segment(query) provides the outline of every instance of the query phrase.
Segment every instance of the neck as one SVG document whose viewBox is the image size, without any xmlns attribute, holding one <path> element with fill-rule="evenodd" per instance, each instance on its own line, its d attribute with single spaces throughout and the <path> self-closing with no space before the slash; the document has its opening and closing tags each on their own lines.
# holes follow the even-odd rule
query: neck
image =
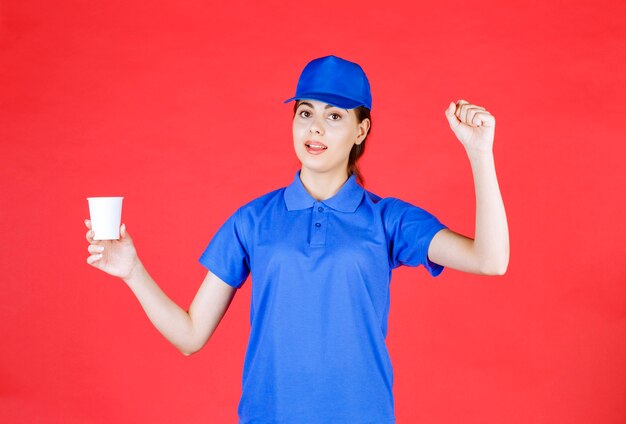
<svg viewBox="0 0 626 424">
<path fill-rule="evenodd" d="M 300 173 L 300 178 L 304 187 L 311 196 L 318 201 L 322 201 L 334 196 L 348 179 L 348 173 L 346 169 L 337 172 L 331 173 L 328 172 L 322 173 L 315 172 L 303 167 Z"/>
</svg>

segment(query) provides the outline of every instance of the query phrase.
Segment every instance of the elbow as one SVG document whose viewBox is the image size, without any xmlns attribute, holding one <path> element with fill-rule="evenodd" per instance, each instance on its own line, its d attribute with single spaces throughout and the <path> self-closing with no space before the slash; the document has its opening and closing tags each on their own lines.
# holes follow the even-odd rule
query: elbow
<svg viewBox="0 0 626 424">
<path fill-rule="evenodd" d="M 510 256 L 508 244 L 504 248 L 496 250 L 489 255 L 484 255 L 477 258 L 479 272 L 478 273 L 482 275 L 497 276 L 501 276 L 505 274 L 507 270 Z"/>
<path fill-rule="evenodd" d="M 491 275 L 497 276 L 501 276 L 505 274 L 508 266 L 508 264 L 505 264 L 495 269 L 493 273 Z"/>
<path fill-rule="evenodd" d="M 196 353 L 202 349 L 208 340 L 207 338 L 207 340 L 201 343 L 197 341 L 191 345 L 184 348 L 179 348 L 179 351 L 185 356 L 190 356 Z"/>
<path fill-rule="evenodd" d="M 197 350 L 179 349 L 180 352 L 185 356 L 190 356 L 197 352 Z"/>
<path fill-rule="evenodd" d="M 506 260 L 494 262 L 487 263 L 480 267 L 480 274 L 484 275 L 495 276 L 501 276 L 505 274 L 507 270 L 508 266 L 508 257 Z"/>
<path fill-rule="evenodd" d="M 194 354 L 200 350 L 201 349 L 194 344 L 191 345 L 183 346 L 179 346 L 178 349 L 184 356 L 190 356 Z"/>
</svg>

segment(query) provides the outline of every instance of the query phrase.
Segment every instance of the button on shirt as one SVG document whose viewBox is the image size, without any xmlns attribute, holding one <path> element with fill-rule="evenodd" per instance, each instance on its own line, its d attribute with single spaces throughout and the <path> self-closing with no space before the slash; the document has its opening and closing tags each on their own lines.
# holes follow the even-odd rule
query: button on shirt
<svg viewBox="0 0 626 424">
<path fill-rule="evenodd" d="M 443 267 L 429 260 L 427 254 L 430 241 L 437 232 L 447 227 L 428 211 L 396 198 L 382 198 L 364 189 L 352 174 L 334 196 L 322 201 L 315 200 L 303 186 L 298 169 L 292 184 L 252 200 L 235 211 L 218 230 L 198 260 L 227 284 L 239 289 L 251 273 L 252 287 L 250 314 L 251 329 L 243 367 L 242 394 L 238 408 L 239 424 L 307 423 L 395 423 L 393 392 L 393 369 L 385 342 L 390 301 L 389 296 L 392 270 L 402 265 L 415 267 L 422 264 L 433 278 L 442 272 Z"/>
</svg>

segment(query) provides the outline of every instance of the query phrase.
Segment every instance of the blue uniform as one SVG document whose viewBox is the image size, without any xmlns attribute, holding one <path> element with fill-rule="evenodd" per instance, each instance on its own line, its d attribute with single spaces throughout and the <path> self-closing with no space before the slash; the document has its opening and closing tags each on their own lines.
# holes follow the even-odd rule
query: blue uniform
<svg viewBox="0 0 626 424">
<path fill-rule="evenodd" d="M 426 257 L 430 241 L 437 232 L 446 227 L 434 216 L 425 210 L 396 198 L 382 198 L 364 189 L 352 175 L 334 196 L 323 201 L 316 201 L 302 185 L 299 169 L 291 184 L 257 198 L 237 209 L 218 230 L 198 260 L 228 285 L 239 288 L 252 273 L 252 289 L 250 316 L 251 330 L 243 368 L 242 393 L 238 408 L 239 424 L 327 423 L 376 424 L 395 423 L 393 392 L 393 369 L 385 342 L 390 301 L 389 296 L 392 270 L 400 265 L 425 267 L 433 277 L 441 273 L 444 267 L 434 263 Z"/>
</svg>

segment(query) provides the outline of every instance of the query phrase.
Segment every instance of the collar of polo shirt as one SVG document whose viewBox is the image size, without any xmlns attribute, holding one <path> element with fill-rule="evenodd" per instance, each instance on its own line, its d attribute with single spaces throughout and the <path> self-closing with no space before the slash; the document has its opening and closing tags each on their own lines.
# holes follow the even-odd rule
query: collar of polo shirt
<svg viewBox="0 0 626 424">
<path fill-rule="evenodd" d="M 364 193 L 363 187 L 358 184 L 356 180 L 356 176 L 352 174 L 336 194 L 330 198 L 320 202 L 333 209 L 343 212 L 355 212 L 363 197 Z M 285 203 L 289 211 L 310 208 L 317 202 L 308 192 L 302 183 L 300 176 L 301 170 L 297 170 L 293 182 L 285 188 L 284 195 Z"/>
</svg>

